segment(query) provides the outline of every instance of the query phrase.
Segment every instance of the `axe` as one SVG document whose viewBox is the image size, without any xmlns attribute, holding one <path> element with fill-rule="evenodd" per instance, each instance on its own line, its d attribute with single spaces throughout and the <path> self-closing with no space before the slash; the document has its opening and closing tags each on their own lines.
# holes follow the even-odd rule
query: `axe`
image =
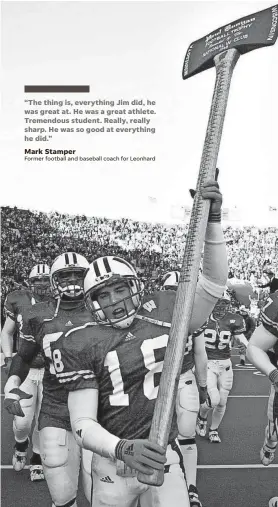
<svg viewBox="0 0 278 507">
<path fill-rule="evenodd" d="M 215 176 L 217 159 L 220 145 L 229 91 L 233 70 L 240 55 L 259 48 L 274 45 L 278 35 L 278 4 L 272 7 L 229 23 L 215 30 L 206 36 L 190 44 L 185 57 L 183 68 L 183 79 L 187 79 L 192 76 L 212 67 L 216 66 L 216 79 L 199 172 L 183 260 L 168 343 L 166 350 L 157 399 L 153 416 L 149 439 L 166 448 L 169 440 L 169 435 L 172 422 L 178 385 L 193 306 L 201 257 L 208 217 L 210 203 L 201 198 L 201 189 L 205 181 Z M 161 486 L 164 480 L 163 472 L 156 471 L 151 475 L 145 475 L 139 472 L 137 476 L 139 481 L 147 484 Z"/>
</svg>

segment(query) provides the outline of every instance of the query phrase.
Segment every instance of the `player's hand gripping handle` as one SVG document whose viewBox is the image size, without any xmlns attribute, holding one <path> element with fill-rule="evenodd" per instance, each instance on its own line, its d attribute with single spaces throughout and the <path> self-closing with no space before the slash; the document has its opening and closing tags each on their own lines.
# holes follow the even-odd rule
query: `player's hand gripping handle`
<svg viewBox="0 0 278 507">
<path fill-rule="evenodd" d="M 127 440 L 122 439 L 118 443 L 115 450 L 115 455 L 117 459 L 125 462 L 127 466 L 148 476 L 157 471 L 163 472 L 166 461 L 165 450 L 160 445 L 150 441 L 141 439 Z"/>
</svg>

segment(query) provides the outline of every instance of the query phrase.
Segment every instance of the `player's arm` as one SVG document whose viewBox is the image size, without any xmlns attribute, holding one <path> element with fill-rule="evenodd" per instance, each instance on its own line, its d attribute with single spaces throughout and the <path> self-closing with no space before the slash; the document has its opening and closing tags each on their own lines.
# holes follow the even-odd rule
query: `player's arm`
<svg viewBox="0 0 278 507">
<path fill-rule="evenodd" d="M 217 301 L 222 295 L 225 289 L 228 273 L 228 266 L 226 245 L 221 224 L 221 214 L 222 196 L 217 183 L 208 182 L 203 188 L 202 193 L 203 198 L 207 199 L 211 199 L 211 204 L 205 238 L 203 261 L 203 272 L 199 277 L 196 290 L 192 316 L 189 328 L 189 333 L 192 334 L 194 330 L 200 328 L 210 315 Z"/>
<path fill-rule="evenodd" d="M 5 369 L 6 374 L 8 375 L 11 366 L 13 350 L 13 337 L 16 326 L 15 322 L 12 318 L 7 315 L 3 328 L 1 332 L 1 345 L 2 351 L 4 355 Z"/>
<path fill-rule="evenodd" d="M 272 382 L 272 373 L 276 371 L 278 377 L 278 370 L 274 368 L 267 353 L 268 350 L 273 348 L 277 341 L 277 337 L 270 333 L 262 324 L 257 327 L 251 337 L 247 347 L 247 357 L 256 368 L 269 377 Z"/>
<path fill-rule="evenodd" d="M 244 333 L 246 331 L 246 327 L 244 319 L 241 317 L 235 325 L 233 329 L 232 330 L 232 334 L 235 340 L 236 341 L 245 346 L 246 348 L 248 345 L 248 341 L 245 336 Z"/>
<path fill-rule="evenodd" d="M 166 459 L 164 449 L 159 445 L 147 440 L 127 440 L 121 439 L 109 432 L 97 422 L 98 398 L 98 389 L 81 389 L 69 392 L 68 405 L 72 429 L 75 439 L 80 446 L 91 451 L 111 459 L 118 459 L 125 462 L 128 466 L 146 474 L 152 474 L 154 470 L 163 470 Z"/>
<path fill-rule="evenodd" d="M 201 404 L 205 402 L 207 398 L 207 355 L 205 347 L 205 339 L 204 332 L 195 337 L 194 342 L 194 356 L 195 370 L 198 383 L 199 387 L 200 401 Z"/>
</svg>

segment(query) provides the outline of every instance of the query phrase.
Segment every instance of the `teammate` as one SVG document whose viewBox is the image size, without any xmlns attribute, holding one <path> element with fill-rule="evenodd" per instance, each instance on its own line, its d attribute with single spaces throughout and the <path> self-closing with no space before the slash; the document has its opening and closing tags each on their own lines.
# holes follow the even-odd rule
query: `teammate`
<svg viewBox="0 0 278 507">
<path fill-rule="evenodd" d="M 94 489 L 91 503 L 94 507 L 107 506 L 134 507 L 140 497 L 141 507 L 152 505 L 167 507 L 173 502 L 176 507 L 190 507 L 183 469 L 181 451 L 176 441 L 177 431 L 174 419 L 167 450 L 148 439 L 170 325 L 176 293 L 161 291 L 143 299 L 143 287 L 133 268 L 123 259 L 116 257 L 103 257 L 92 263 L 84 281 L 86 301 L 98 326 L 88 323 L 81 328 L 72 330 L 50 345 L 58 380 L 70 390 L 68 402 L 74 436 L 81 447 L 94 451 L 92 467 Z M 217 300 L 223 292 L 227 277 L 226 249 L 220 222 L 220 212 L 222 199 L 217 182 L 211 181 L 204 185 L 202 196 L 212 200 L 206 236 L 203 273 L 199 278 L 189 330 L 191 334 L 201 326 L 210 314 Z M 148 474 L 164 468 L 165 474 L 164 484 L 160 487 L 154 487 L 138 482 L 136 475 L 138 471 Z"/>
<path fill-rule="evenodd" d="M 243 317 L 245 324 L 246 331 L 244 333 L 245 338 L 249 341 L 251 336 L 253 333 L 256 327 L 256 322 L 254 318 L 250 315 L 248 309 L 243 305 L 241 305 L 238 311 L 239 314 Z M 240 355 L 240 365 L 243 366 L 245 365 L 245 359 L 246 349 L 245 345 L 241 344 L 239 345 Z"/>
<path fill-rule="evenodd" d="M 67 404 L 68 394 L 56 379 L 53 362 L 58 364 L 58 356 L 51 357 L 51 345 L 64 333 L 73 328 L 83 326 L 85 322 L 92 320 L 91 313 L 85 309 L 83 284 L 85 272 L 89 265 L 88 261 L 81 255 L 74 252 L 68 252 L 58 256 L 51 267 L 50 274 L 51 291 L 54 297 L 47 302 L 36 305 L 33 309 L 23 316 L 24 324 L 23 332 L 24 338 L 17 355 L 13 358 L 8 381 L 5 387 L 6 396 L 5 405 L 10 413 L 17 413 L 21 392 L 12 388 L 16 385 L 11 381 L 15 378 L 17 387 L 24 379 L 26 366 L 30 363 L 38 351 L 42 352 L 45 359 L 45 373 L 43 381 L 43 396 L 39 420 L 40 446 L 44 473 L 53 503 L 57 507 L 67 507 L 76 506 L 76 496 L 80 463 L 80 449 L 72 435 Z M 83 460 L 83 479 L 85 483 L 84 487 L 87 498 L 90 498 L 90 463 L 86 465 Z M 91 453 L 85 453 L 83 457 L 91 460 Z"/>
<path fill-rule="evenodd" d="M 247 349 L 247 357 L 261 372 L 268 376 L 271 382 L 270 394 L 268 402 L 268 407 L 267 411 L 268 423 L 265 430 L 265 437 L 263 445 L 260 451 L 260 459 L 263 465 L 267 466 L 273 462 L 278 440 L 278 291 L 270 295 L 261 313 L 261 325 L 257 327 L 250 339 Z"/>
<path fill-rule="evenodd" d="M 30 371 L 21 388 L 33 397 L 22 400 L 22 407 L 24 410 L 24 417 L 15 416 L 13 422 L 13 429 L 15 441 L 12 463 L 14 470 L 18 472 L 22 470 L 26 464 L 29 441 L 33 419 L 35 418 L 35 424 L 32 436 L 32 455 L 30 459 L 30 477 L 31 481 L 36 481 L 43 480 L 44 476 L 41 461 L 39 444 L 38 419 L 42 397 L 42 381 L 44 370 L 44 361 L 42 356 L 39 352 L 30 364 Z M 23 326 L 22 315 L 25 311 L 37 303 L 46 300 L 49 296 L 50 281 L 49 268 L 46 264 L 38 264 L 33 267 L 29 275 L 29 283 L 30 289 L 23 289 L 14 291 L 7 296 L 4 307 L 6 318 L 1 334 L 1 344 L 5 359 L 5 368 L 7 375 L 11 365 L 13 349 L 14 336 L 16 335 L 16 343 L 18 348 L 21 340 L 20 335 Z"/>
<path fill-rule="evenodd" d="M 210 317 L 205 331 L 204 331 L 208 364 L 207 379 L 208 399 L 205 403 L 201 405 L 197 421 L 196 431 L 199 436 L 205 437 L 207 430 L 207 420 L 208 414 L 212 409 L 212 416 L 211 425 L 209 431 L 209 439 L 211 443 L 220 443 L 221 441 L 218 431 L 219 426 L 224 416 L 226 409 L 227 399 L 233 383 L 233 375 L 231 359 L 231 349 L 233 336 L 241 342 L 247 344 L 244 334 L 245 328 L 243 317 L 230 311 L 230 298 L 226 293 L 217 303 Z"/>
<path fill-rule="evenodd" d="M 183 457 L 186 478 L 188 486 L 190 505 L 193 507 L 202 507 L 198 495 L 198 491 L 196 487 L 197 465 L 196 425 L 200 404 L 205 402 L 207 398 L 207 356 L 205 348 L 205 344 L 204 333 L 194 333 L 189 338 L 190 347 L 186 351 L 183 369 L 183 374 L 180 379 L 176 403 L 177 421 L 179 434 L 178 438 Z M 172 271 L 165 275 L 162 290 L 177 290 L 180 275 L 180 271 Z M 198 385 L 196 381 L 197 376 Z"/>
</svg>

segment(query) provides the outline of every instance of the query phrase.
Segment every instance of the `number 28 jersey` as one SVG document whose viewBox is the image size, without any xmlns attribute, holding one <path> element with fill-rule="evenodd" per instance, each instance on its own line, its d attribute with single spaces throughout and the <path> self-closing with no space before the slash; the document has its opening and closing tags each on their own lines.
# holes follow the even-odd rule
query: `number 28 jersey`
<svg viewBox="0 0 278 507">
<path fill-rule="evenodd" d="M 207 326 L 204 332 L 206 352 L 209 360 L 221 360 L 231 358 L 232 337 L 241 334 L 245 331 L 245 323 L 243 317 L 228 311 L 223 318 L 216 320 L 211 316 L 208 321 Z"/>
<path fill-rule="evenodd" d="M 95 326 L 91 323 L 85 324 L 83 328 L 70 331 L 52 346 L 52 354 L 60 358 L 60 362 L 55 364 L 58 380 L 69 390 L 76 390 L 86 388 L 95 388 L 99 389 L 98 421 L 105 429 L 121 438 L 131 439 L 142 438 L 148 438 L 153 415 L 155 402 L 158 392 L 164 357 L 167 344 L 176 292 L 164 291 L 150 296 L 129 328 L 125 329 L 117 329 L 107 326 L 99 325 Z M 193 348 L 189 339 L 189 346 L 185 352 L 182 374 L 188 368 L 190 364 L 187 357 Z M 174 422 L 172 430 L 171 438 L 175 437 L 177 433 Z"/>
</svg>

